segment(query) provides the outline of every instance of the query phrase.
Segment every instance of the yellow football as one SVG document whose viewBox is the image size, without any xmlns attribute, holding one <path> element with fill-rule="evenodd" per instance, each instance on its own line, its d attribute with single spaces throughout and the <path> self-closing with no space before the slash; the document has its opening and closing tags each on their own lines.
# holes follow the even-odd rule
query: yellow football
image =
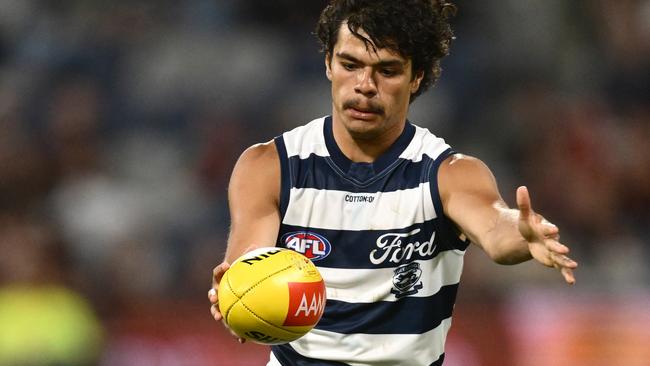
<svg viewBox="0 0 650 366">
<path fill-rule="evenodd" d="M 281 344 L 296 340 L 311 330 L 319 321 L 323 313 L 326 300 L 325 284 L 316 266 L 306 257 L 292 250 L 274 247 L 267 247 L 257 249 L 245 254 L 233 262 L 222 278 L 218 289 L 219 309 L 226 323 L 238 336 L 260 344 Z"/>
</svg>

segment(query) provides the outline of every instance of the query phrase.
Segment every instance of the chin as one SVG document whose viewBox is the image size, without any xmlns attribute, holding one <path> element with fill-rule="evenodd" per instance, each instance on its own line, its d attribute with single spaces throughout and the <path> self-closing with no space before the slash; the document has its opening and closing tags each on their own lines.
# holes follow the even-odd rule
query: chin
<svg viewBox="0 0 650 366">
<path fill-rule="evenodd" d="M 353 138 L 361 140 L 370 140 L 375 138 L 381 135 L 382 131 L 377 121 L 356 120 L 352 120 L 345 126 L 348 132 Z"/>
</svg>

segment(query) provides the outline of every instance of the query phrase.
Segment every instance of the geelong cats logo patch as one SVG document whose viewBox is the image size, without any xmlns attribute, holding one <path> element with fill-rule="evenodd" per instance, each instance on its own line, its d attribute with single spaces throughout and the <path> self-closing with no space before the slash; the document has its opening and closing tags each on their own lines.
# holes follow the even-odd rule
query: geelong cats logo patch
<svg viewBox="0 0 650 366">
<path fill-rule="evenodd" d="M 393 287 L 390 291 L 397 299 L 417 293 L 423 286 L 421 281 L 419 281 L 422 273 L 419 263 L 413 261 L 412 263 L 406 264 L 399 267 L 394 270 L 393 283 Z"/>
</svg>

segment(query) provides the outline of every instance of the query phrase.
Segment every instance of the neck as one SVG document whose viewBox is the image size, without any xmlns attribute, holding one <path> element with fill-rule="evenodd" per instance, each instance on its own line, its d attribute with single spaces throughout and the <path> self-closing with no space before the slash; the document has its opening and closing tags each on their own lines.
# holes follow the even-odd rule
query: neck
<svg viewBox="0 0 650 366">
<path fill-rule="evenodd" d="M 389 149 L 402 133 L 405 127 L 406 119 L 401 123 L 397 123 L 387 129 L 376 134 L 365 136 L 356 136 L 352 133 L 333 115 L 332 125 L 334 138 L 341 152 L 350 160 L 354 162 L 363 162 L 372 163 L 380 156 Z"/>
</svg>

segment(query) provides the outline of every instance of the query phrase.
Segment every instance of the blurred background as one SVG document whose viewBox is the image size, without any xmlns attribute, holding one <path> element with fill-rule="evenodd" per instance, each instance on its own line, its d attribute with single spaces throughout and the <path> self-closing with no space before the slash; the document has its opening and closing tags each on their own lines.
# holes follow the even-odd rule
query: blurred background
<svg viewBox="0 0 650 366">
<path fill-rule="evenodd" d="M 244 148 L 330 112 L 329 86 L 313 29 L 325 1 L 186 0 L 169 1 L 0 0 L 0 365 L 263 365 L 269 354 L 265 347 L 234 342 L 211 318 L 207 298 L 212 268 L 223 258 L 228 226 L 226 187 L 232 166 Z M 580 263 L 575 287 L 565 286 L 559 274 L 532 262 L 512 267 L 494 265 L 476 248 L 469 249 L 447 349 L 447 365 L 650 365 L 650 0 L 537 1 L 528 0 L 458 1 L 459 13 L 453 21 L 456 37 L 439 83 L 414 103 L 409 119 L 443 137 L 459 151 L 482 158 L 494 171 L 506 202 L 514 204 L 515 187 L 527 184 L 536 209 L 561 227 L 563 239 Z"/>
</svg>

